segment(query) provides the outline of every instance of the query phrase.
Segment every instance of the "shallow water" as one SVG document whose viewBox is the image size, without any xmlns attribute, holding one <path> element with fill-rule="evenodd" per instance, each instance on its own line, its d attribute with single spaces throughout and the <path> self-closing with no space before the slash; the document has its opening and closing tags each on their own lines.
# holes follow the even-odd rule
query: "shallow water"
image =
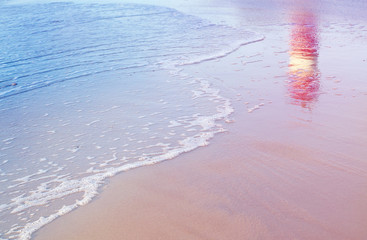
<svg viewBox="0 0 367 240">
<path fill-rule="evenodd" d="M 207 79 L 197 78 L 184 73 L 181 66 L 221 57 L 232 52 L 240 46 L 261 39 L 255 34 L 212 23 L 168 8 L 145 5 L 50 3 L 22 5 L 0 5 L 0 113 L 0 239 L 29 239 L 32 233 L 55 218 L 89 202 L 98 192 L 98 188 L 110 177 L 120 172 L 170 159 L 180 154 L 208 144 L 208 140 L 216 133 L 224 132 L 223 123 L 233 111 L 229 100 L 220 95 L 220 90 L 215 88 Z"/>
</svg>

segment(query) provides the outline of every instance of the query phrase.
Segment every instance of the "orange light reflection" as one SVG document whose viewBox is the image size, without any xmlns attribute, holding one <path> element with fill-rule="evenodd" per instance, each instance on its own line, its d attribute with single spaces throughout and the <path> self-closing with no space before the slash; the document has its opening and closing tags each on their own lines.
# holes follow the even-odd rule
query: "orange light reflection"
<svg viewBox="0 0 367 240">
<path fill-rule="evenodd" d="M 293 13 L 293 21 L 294 25 L 292 29 L 290 43 L 290 54 L 288 78 L 289 78 L 289 93 L 293 100 L 292 103 L 299 105 L 305 108 L 311 108 L 313 103 L 318 99 L 319 94 L 320 82 L 319 83 L 320 75 L 317 64 L 318 58 L 318 48 L 319 50 L 318 41 L 318 31 L 315 18 L 313 13 L 305 11 L 298 11 Z"/>
</svg>

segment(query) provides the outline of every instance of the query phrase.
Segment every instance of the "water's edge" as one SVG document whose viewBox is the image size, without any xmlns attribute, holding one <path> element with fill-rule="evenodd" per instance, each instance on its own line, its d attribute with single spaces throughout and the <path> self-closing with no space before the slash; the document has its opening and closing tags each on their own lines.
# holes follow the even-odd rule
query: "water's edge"
<svg viewBox="0 0 367 240">
<path fill-rule="evenodd" d="M 186 120 L 185 125 L 198 127 L 201 129 L 195 135 L 186 137 L 180 141 L 180 146 L 170 150 L 162 154 L 152 157 L 143 156 L 140 161 L 128 163 L 117 167 L 110 166 L 99 171 L 91 169 L 94 174 L 80 179 L 69 180 L 48 191 L 48 195 L 43 199 L 34 199 L 32 195 L 19 197 L 9 205 L 4 204 L 0 205 L 0 211 L 13 207 L 12 213 L 16 214 L 31 207 L 46 203 L 53 198 L 60 198 L 77 193 L 83 193 L 83 197 L 72 204 L 65 205 L 55 213 L 48 216 L 43 216 L 35 221 L 26 223 L 22 229 L 16 228 L 8 231 L 11 232 L 19 232 L 17 238 L 22 240 L 31 239 L 33 234 L 38 230 L 55 219 L 68 213 L 75 209 L 92 201 L 99 193 L 101 187 L 105 184 L 105 180 L 118 174 L 123 172 L 141 167 L 155 164 L 172 159 L 182 154 L 196 149 L 208 145 L 210 140 L 217 134 L 225 131 L 223 124 L 230 116 L 234 111 L 231 100 L 221 95 L 221 91 L 210 82 L 210 79 L 205 79 L 194 76 L 190 76 L 185 73 L 185 66 L 216 60 L 227 56 L 236 51 L 243 46 L 263 40 L 265 38 L 255 33 L 247 32 L 246 39 L 242 39 L 231 44 L 225 49 L 223 48 L 204 57 L 198 57 L 187 60 L 179 60 L 168 63 L 162 62 L 159 63 L 160 70 L 168 73 L 172 78 L 187 79 L 191 79 L 199 89 L 192 90 L 192 94 L 197 98 L 204 97 L 211 100 L 216 105 L 214 114 L 208 115 L 202 115 L 190 120 Z"/>
</svg>

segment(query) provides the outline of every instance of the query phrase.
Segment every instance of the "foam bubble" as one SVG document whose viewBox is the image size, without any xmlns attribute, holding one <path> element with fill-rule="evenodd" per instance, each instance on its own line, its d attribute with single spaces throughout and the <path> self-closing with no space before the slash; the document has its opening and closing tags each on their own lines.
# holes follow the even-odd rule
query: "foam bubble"
<svg viewBox="0 0 367 240">
<path fill-rule="evenodd" d="M 234 110 L 229 99 L 222 96 L 220 90 L 211 84 L 211 79 L 196 78 L 185 72 L 185 66 L 222 58 L 235 51 L 243 45 L 262 40 L 262 36 L 247 32 L 243 32 L 217 25 L 209 25 L 194 17 L 179 15 L 189 23 L 181 27 L 195 26 L 191 35 L 200 34 L 197 54 L 188 52 L 182 59 L 178 57 L 184 55 L 177 51 L 170 55 L 160 56 L 158 64 L 151 64 L 170 75 L 169 81 L 179 86 L 173 93 L 157 96 L 142 89 L 127 89 L 123 94 L 130 96 L 149 96 L 153 98 L 152 104 L 138 110 L 129 112 L 128 109 L 136 106 L 126 106 L 118 102 L 90 112 L 80 103 L 95 103 L 92 96 L 83 96 L 87 99 L 62 101 L 61 105 L 72 112 L 72 118 L 55 118 L 56 114 L 49 107 L 46 113 L 42 112 L 41 117 L 46 115 L 49 126 L 39 126 L 38 122 L 34 122 L 31 129 L 21 129 L 21 133 L 31 134 L 33 129 L 37 130 L 42 128 L 44 134 L 37 139 L 38 144 L 36 149 L 40 149 L 44 142 L 53 142 L 47 148 L 48 154 L 35 152 L 30 146 L 28 156 L 34 158 L 42 169 L 30 175 L 26 169 L 19 174 L 15 170 L 7 175 L 15 184 L 9 202 L 0 206 L 0 211 L 6 211 L 27 220 L 27 224 L 19 223 L 12 224 L 7 234 L 13 238 L 30 239 L 33 232 L 48 223 L 80 206 L 89 203 L 98 193 L 99 187 L 109 178 L 121 172 L 166 161 L 197 148 L 207 146 L 215 134 L 226 131 L 220 123 L 231 122 L 229 118 Z M 223 29 L 221 37 L 213 40 L 212 46 L 206 46 L 206 39 Z M 124 124 L 118 123 L 122 118 L 116 117 L 124 114 L 133 116 Z M 72 204 L 53 204 L 57 202 L 62 202 L 63 198 L 76 199 Z M 84 130 L 72 130 L 74 121 L 78 121 Z M 13 142 L 19 138 L 7 139 L 1 140 L 9 143 L 10 147 L 16 146 Z M 184 41 L 192 42 L 180 33 L 175 33 Z M 60 102 L 45 104 L 51 106 L 56 105 L 55 109 L 60 108 Z M 96 129 L 97 134 L 88 133 L 90 128 Z M 168 13 L 182 14 L 169 8 Z M 163 92 L 166 84 L 156 88 Z M 176 40 L 169 39 L 168 43 L 178 44 Z M 151 12 L 157 8 L 144 6 Z M 18 188 L 22 183 L 27 191 Z M 146 110 L 153 105 L 159 108 Z M 178 111 L 177 117 L 171 111 Z M 48 211 L 47 206 L 56 210 Z M 74 71 L 70 75 L 81 74 Z M 181 91 L 185 93 L 177 97 Z M 51 124 L 54 119 L 57 124 Z M 175 22 L 181 18 L 174 18 Z M 48 130 L 55 125 L 55 129 Z M 64 129 L 69 131 L 63 134 Z M 2 149 L 11 152 L 8 148 Z M 119 118 L 114 122 L 114 117 Z"/>
</svg>

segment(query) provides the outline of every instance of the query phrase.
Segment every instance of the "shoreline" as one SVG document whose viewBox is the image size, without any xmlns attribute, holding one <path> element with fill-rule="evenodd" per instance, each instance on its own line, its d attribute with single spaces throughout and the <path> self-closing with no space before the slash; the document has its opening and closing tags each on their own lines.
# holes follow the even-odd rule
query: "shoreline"
<svg viewBox="0 0 367 240">
<path fill-rule="evenodd" d="M 228 133 L 220 134 L 210 141 L 210 145 L 181 155 L 170 161 L 120 174 L 111 179 L 100 194 L 90 203 L 57 219 L 37 232 L 34 239 L 85 239 L 153 239 L 200 239 L 204 238 L 217 239 L 288 239 L 292 238 L 307 239 L 359 239 L 367 234 L 362 223 L 367 221 L 367 205 L 362 201 L 367 196 L 364 190 L 367 165 L 362 159 L 366 154 L 365 127 L 367 112 L 362 110 L 367 96 L 364 88 L 359 88 L 358 83 L 363 85 L 361 74 L 356 73 L 352 88 L 344 84 L 349 74 L 343 69 L 337 69 L 329 62 L 338 52 L 343 52 L 338 42 L 330 44 L 336 53 L 330 52 L 317 60 L 322 76 L 323 94 L 318 95 L 311 110 L 289 100 L 294 99 L 284 83 L 288 60 L 288 51 L 283 52 L 287 45 L 282 38 L 274 42 L 278 29 L 267 34 L 267 39 L 263 42 L 241 47 L 238 51 L 214 62 L 207 62 L 187 67 L 188 71 L 223 85 L 222 91 L 231 97 L 236 110 L 233 116 L 235 122 L 228 126 Z M 358 70 L 365 65 L 357 59 L 349 59 Z M 244 76 L 249 81 L 240 83 Z M 330 75 L 334 70 L 339 76 Z M 332 108 L 336 103 L 340 109 Z M 244 60 L 244 66 L 238 66 Z M 227 66 L 219 70 L 218 66 Z"/>
<path fill-rule="evenodd" d="M 140 168 L 117 175 L 105 186 L 101 194 L 89 204 L 59 218 L 39 231 L 34 239 L 83 239 L 150 239 L 154 238 L 165 239 L 204 239 L 288 239 L 296 237 L 302 239 L 344 239 L 349 238 L 360 239 L 367 233 L 363 224 L 367 218 L 363 209 L 367 209 L 363 199 L 367 196 L 364 190 L 365 182 L 365 172 L 352 165 L 346 166 L 334 161 L 337 154 L 332 154 L 319 148 L 304 147 L 297 144 L 292 144 L 290 140 L 281 142 L 274 140 L 263 141 L 247 134 L 241 133 L 226 133 L 216 136 L 210 145 L 182 155 L 171 161 L 166 161 L 148 168 Z M 279 127 L 279 123 L 273 127 Z"/>
</svg>

